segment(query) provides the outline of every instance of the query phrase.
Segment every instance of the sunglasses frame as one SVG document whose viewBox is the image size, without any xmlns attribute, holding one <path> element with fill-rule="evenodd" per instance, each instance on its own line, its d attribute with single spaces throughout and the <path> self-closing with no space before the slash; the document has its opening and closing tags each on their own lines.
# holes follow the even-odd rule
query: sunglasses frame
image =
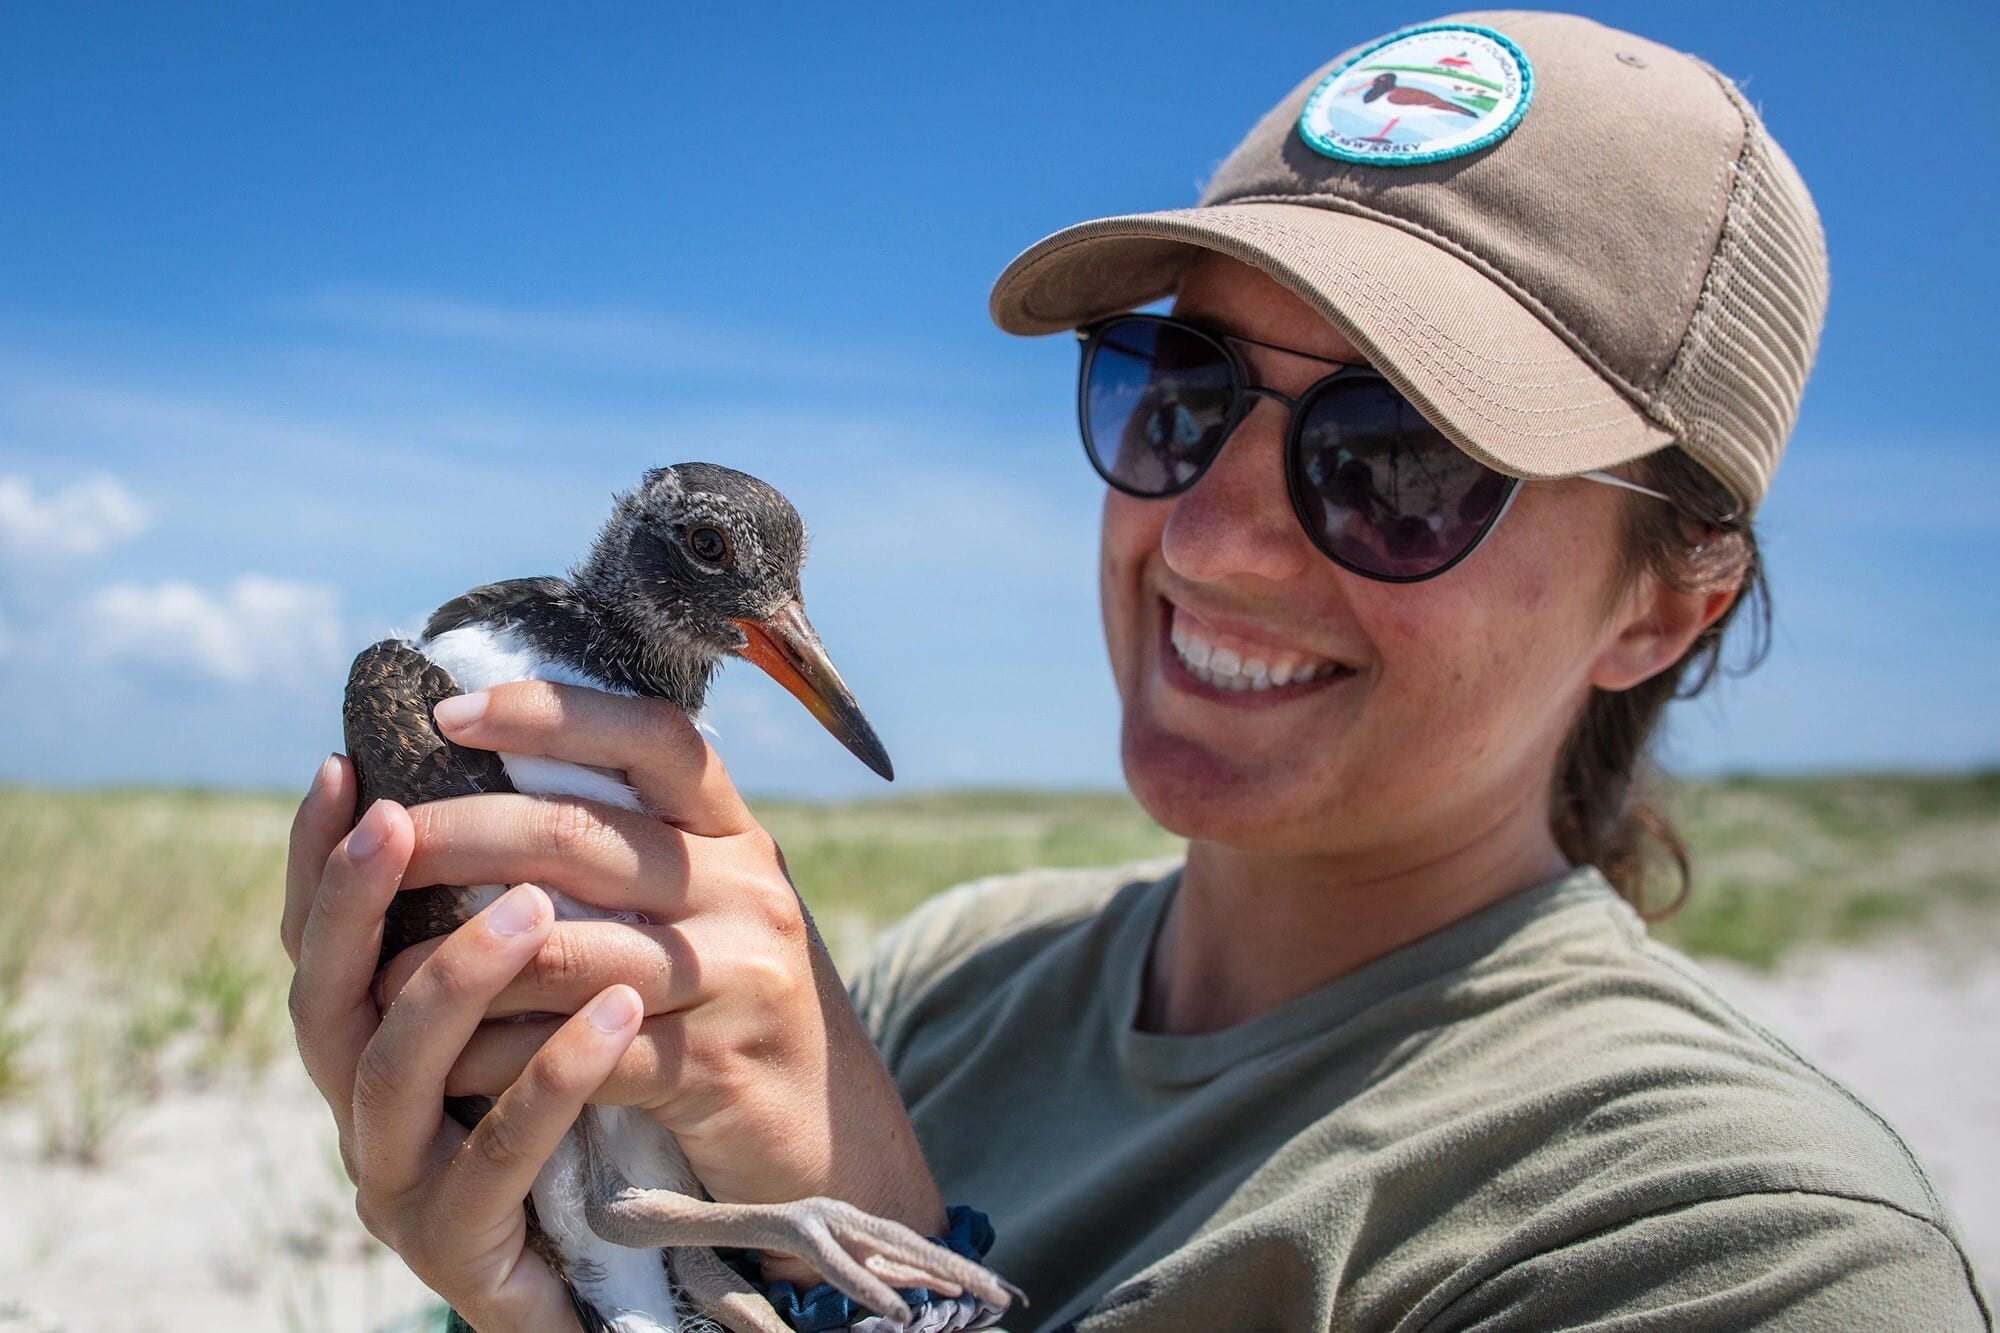
<svg viewBox="0 0 2000 1333">
<path fill-rule="evenodd" d="M 1503 479 L 1507 489 L 1501 502 L 1464 549 L 1436 568 L 1417 574 L 1390 574 L 1363 568 L 1330 550 L 1308 499 L 1301 452 L 1305 411 L 1333 382 L 1370 380 L 1386 384 L 1388 379 L 1370 365 L 1343 362 L 1202 327 L 1179 317 L 1127 312 L 1076 329 L 1082 348 L 1077 394 L 1079 430 L 1088 460 L 1105 483 L 1121 493 L 1144 499 L 1168 499 L 1185 493 L 1201 480 L 1260 397 L 1272 399 L 1288 412 L 1283 464 L 1287 490 L 1294 513 L 1313 546 L 1335 564 L 1361 577 L 1385 583 L 1415 583 L 1435 578 L 1461 563 L 1482 545 L 1512 505 L 1520 489 L 1521 479 L 1486 468 Z M 1163 492 L 1140 491 L 1116 479 L 1099 460 L 1090 425 L 1089 402 L 1090 373 L 1105 333 L 1119 325 L 1148 324 L 1171 329 L 1199 339 L 1219 352 L 1231 375 L 1232 402 L 1222 424 L 1217 443 L 1187 480 Z M 1338 366 L 1294 396 L 1251 382 L 1244 363 L 1230 342 L 1243 342 Z"/>
</svg>

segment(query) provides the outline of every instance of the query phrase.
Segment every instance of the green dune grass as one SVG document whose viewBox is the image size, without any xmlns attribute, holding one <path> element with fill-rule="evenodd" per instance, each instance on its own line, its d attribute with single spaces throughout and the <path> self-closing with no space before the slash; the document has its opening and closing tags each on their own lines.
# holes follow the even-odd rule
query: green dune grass
<svg viewBox="0 0 2000 1333">
<path fill-rule="evenodd" d="M 48 1151 L 87 1160 L 99 1152 L 115 1121 L 116 1100 L 166 1076 L 259 1066 L 290 1045 L 284 998 L 290 967 L 275 937 L 292 796 L 141 789 L 71 792 L 0 787 L 0 1099 L 52 1087 Z M 1937 918 L 2000 917 L 2000 772 L 1968 775 L 1737 779 L 1681 785 L 1674 799 L 1696 868 L 1692 898 L 1658 933 L 1686 950 L 1768 967 L 1801 945 L 1848 942 Z M 1180 846 L 1120 794 L 991 791 L 929 794 L 848 804 L 756 803 L 839 960 L 852 963 L 875 932 L 942 888 L 977 876 L 1034 866 L 1107 864 L 1172 853 Z"/>
</svg>

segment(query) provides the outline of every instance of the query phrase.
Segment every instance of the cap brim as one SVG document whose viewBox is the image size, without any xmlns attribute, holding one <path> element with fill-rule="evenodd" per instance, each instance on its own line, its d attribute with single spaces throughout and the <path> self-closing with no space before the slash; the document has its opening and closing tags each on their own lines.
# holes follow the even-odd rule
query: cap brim
<svg viewBox="0 0 2000 1333">
<path fill-rule="evenodd" d="M 1116 217 L 1076 225 L 1044 239 L 1014 260 L 995 282 L 990 304 L 993 320 L 1008 333 L 1039 334 L 1065 330 L 1170 295 L 1186 265 L 1200 250 L 1214 250 L 1260 269 L 1316 309 L 1461 449 L 1502 472 L 1531 479 L 1569 476 L 1637 458 L 1674 442 L 1674 437 L 1598 373 L 1584 353 L 1559 335 L 1495 278 L 1419 235 L 1364 216 L 1317 206 L 1269 202 L 1232 204 Z"/>
</svg>

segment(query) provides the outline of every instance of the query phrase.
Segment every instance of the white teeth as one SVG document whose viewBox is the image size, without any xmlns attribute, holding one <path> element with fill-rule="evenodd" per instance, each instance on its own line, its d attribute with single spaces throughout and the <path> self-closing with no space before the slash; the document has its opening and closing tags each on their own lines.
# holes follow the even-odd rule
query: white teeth
<svg viewBox="0 0 2000 1333">
<path fill-rule="evenodd" d="M 1260 691 L 1327 678 L 1341 670 L 1337 663 L 1300 660 L 1285 656 L 1273 664 L 1259 658 L 1244 659 L 1236 650 L 1210 644 L 1189 629 L 1176 617 L 1170 631 L 1170 638 L 1178 656 L 1192 675 L 1210 685 L 1235 692 L 1250 690 Z"/>
</svg>

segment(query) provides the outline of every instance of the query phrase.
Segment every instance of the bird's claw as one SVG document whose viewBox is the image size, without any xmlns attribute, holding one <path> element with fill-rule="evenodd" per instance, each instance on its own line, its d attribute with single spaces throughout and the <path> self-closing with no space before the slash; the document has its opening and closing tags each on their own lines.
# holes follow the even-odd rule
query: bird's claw
<svg viewBox="0 0 2000 1333">
<path fill-rule="evenodd" d="M 921 1288 L 952 1298 L 968 1292 L 1000 1310 L 1025 1301 L 1020 1290 L 982 1265 L 924 1238 L 904 1225 L 871 1214 L 843 1201 L 820 1197 L 775 1204 L 728 1204 L 694 1199 L 672 1191 L 625 1188 L 605 1191 L 586 1206 L 588 1222 L 602 1238 L 630 1247 L 704 1245 L 770 1251 L 795 1257 L 817 1270 L 834 1287 L 897 1325 L 909 1325 L 914 1313 L 895 1288 Z"/>
<path fill-rule="evenodd" d="M 1002 1310 L 1024 1299 L 1018 1288 L 984 1266 L 922 1236 L 907 1227 L 830 1198 L 813 1198 L 773 1206 L 773 1234 L 761 1247 L 792 1255 L 813 1266 L 835 1287 L 898 1325 L 907 1325 L 914 1315 L 894 1288 L 922 1288 L 951 1298 L 969 1292 L 981 1301 Z"/>
</svg>

